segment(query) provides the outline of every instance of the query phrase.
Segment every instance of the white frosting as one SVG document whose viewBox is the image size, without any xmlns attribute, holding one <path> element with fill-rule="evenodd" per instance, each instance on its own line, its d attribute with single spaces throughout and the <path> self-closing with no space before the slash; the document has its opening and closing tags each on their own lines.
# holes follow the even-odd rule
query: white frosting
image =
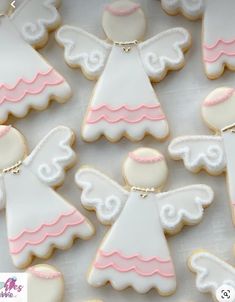
<svg viewBox="0 0 235 302">
<path fill-rule="evenodd" d="M 2 47 L 0 49 L 0 61 L 1 65 L 0 74 L 0 123 L 4 123 L 7 119 L 10 113 L 18 117 L 23 117 L 26 115 L 30 108 L 41 110 L 46 109 L 51 99 L 56 100 L 61 103 L 65 102 L 71 95 L 71 90 L 65 79 L 51 67 L 22 37 L 19 33 L 12 19 L 3 16 L 0 20 L 0 34 L 2 43 Z M 31 13 L 21 8 L 22 13 Z M 15 52 L 16 44 L 18 48 L 18 53 Z M 19 13 L 19 18 L 24 16 Z M 26 64 L 31 67 L 25 68 Z"/>
<path fill-rule="evenodd" d="M 157 175 L 167 176 L 166 166 L 161 154 L 156 150 L 141 148 L 128 155 L 133 159 L 124 163 L 124 175 L 132 169 L 136 174 L 140 173 L 139 165 L 143 174 L 138 180 L 144 182 L 136 184 L 142 189 L 132 188 L 130 194 L 115 182 L 94 169 L 86 168 L 80 169 L 76 175 L 76 182 L 82 189 L 82 203 L 87 209 L 96 210 L 99 220 L 103 223 L 107 223 L 105 214 L 113 214 L 111 222 L 116 220 L 111 229 L 105 237 L 94 261 L 88 276 L 88 281 L 93 287 L 101 286 L 109 282 L 115 289 L 120 290 L 130 286 L 140 293 L 145 293 L 154 287 L 162 295 L 172 294 L 176 287 L 176 278 L 173 265 L 164 232 L 175 233 L 185 224 L 193 225 L 199 223 L 203 215 L 203 208 L 208 206 L 212 202 L 213 192 L 209 187 L 202 185 L 195 185 L 164 193 L 157 194 L 153 191 L 146 191 L 142 190 L 153 184 L 149 183 L 149 173 L 154 178 L 159 178 L 157 186 L 162 184 L 162 179 Z M 138 162 L 137 171 L 135 162 Z M 155 271 L 156 265 L 160 267 Z M 148 165 L 153 168 L 149 170 Z M 168 273 L 164 270 L 168 268 Z"/>
<path fill-rule="evenodd" d="M 106 8 L 103 22 L 108 29 L 107 35 L 115 35 L 114 44 L 109 44 L 77 28 L 69 26 L 63 26 L 58 32 L 56 37 L 59 44 L 65 48 L 65 60 L 72 67 L 81 67 L 86 76 L 90 79 L 99 79 L 92 96 L 85 118 L 82 130 L 82 136 L 85 141 L 91 142 L 99 139 L 102 135 L 112 142 L 117 141 L 124 136 L 132 140 L 139 141 L 148 133 L 157 139 L 165 139 L 169 133 L 168 124 L 150 80 L 159 81 L 166 75 L 168 70 L 180 69 L 184 62 L 183 52 L 189 47 L 190 37 L 187 31 L 181 28 L 176 28 L 162 33 L 140 44 L 136 41 L 129 41 L 138 38 L 139 27 L 143 21 L 141 8 L 129 1 L 115 1 Z M 127 44 L 115 43 L 119 31 L 121 35 L 121 42 L 130 42 Z M 140 25 L 126 26 L 126 21 L 133 23 L 134 19 Z M 126 16 L 126 11 L 136 6 L 138 8 Z"/>
<path fill-rule="evenodd" d="M 181 12 L 187 17 L 191 19 L 195 19 L 203 15 L 203 48 L 204 62 L 206 73 L 210 79 L 217 78 L 222 75 L 225 67 L 227 67 L 233 71 L 235 68 L 235 37 L 234 30 L 235 22 L 233 16 L 235 8 L 235 2 L 232 0 L 227 0 L 224 6 L 224 1 L 218 0 L 161 0 L 163 8 L 170 14 L 174 14 Z"/>
<path fill-rule="evenodd" d="M 146 21 L 144 13 L 140 7 L 132 13 L 127 15 L 120 15 L 120 12 L 118 16 L 111 13 L 106 9 L 103 14 L 102 24 L 105 32 L 110 41 L 117 42 L 127 42 L 137 40 L 142 40 L 145 34 L 146 28 Z M 111 9 L 116 10 L 114 11 L 121 12 L 130 9 L 137 4 L 133 2 L 128 0 L 120 0 L 116 1 L 109 5 Z"/>
<path fill-rule="evenodd" d="M 202 109 L 202 114 L 204 119 L 209 126 L 211 128 L 216 131 L 219 131 L 224 128 L 234 123 L 235 123 L 235 91 L 230 88 L 223 87 L 213 90 L 208 96 L 205 100 Z"/>
<path fill-rule="evenodd" d="M 64 294 L 64 282 L 63 277 L 54 267 L 47 265 L 43 264 L 39 264 L 31 268 L 27 271 L 28 275 L 28 302 L 41 302 L 42 300 L 45 302 L 62 302 Z"/>
<path fill-rule="evenodd" d="M 214 175 L 218 175 L 225 171 L 226 171 L 227 161 L 225 152 L 223 139 L 219 136 L 205 136 L 201 135 L 197 136 L 186 136 L 175 138 L 170 144 L 168 149 L 170 154 L 172 158 L 177 160 L 182 159 L 186 168 L 190 171 L 196 173 L 202 169 L 204 169 L 210 173 Z"/>
<path fill-rule="evenodd" d="M 25 158 L 27 150 L 26 147 L 26 143 L 24 137 L 14 128 L 7 126 L 0 126 L 0 171 L 10 167 L 16 164 L 17 162 L 21 161 Z"/>
<path fill-rule="evenodd" d="M 162 157 L 162 159 L 156 162 L 145 163 L 136 161 L 129 156 L 124 163 L 123 172 L 124 177 L 128 185 L 132 187 L 151 188 L 159 189 L 165 184 L 168 174 L 168 169 L 165 160 L 160 152 L 156 150 L 151 149 L 147 148 L 141 148 L 134 151 L 133 153 L 136 157 L 143 158 L 147 158 Z"/>
<path fill-rule="evenodd" d="M 197 274 L 196 282 L 196 286 L 198 290 L 204 293 L 211 293 L 214 298 L 216 298 L 216 291 L 223 285 L 230 285 L 235 291 L 235 270 L 233 267 L 214 256 L 206 252 L 197 252 L 190 258 L 189 263 L 190 269 Z"/>
<path fill-rule="evenodd" d="M 71 205 L 67 202 L 49 186 L 58 186 L 63 182 L 65 175 L 64 170 L 74 163 L 75 156 L 70 145 L 73 143 L 73 132 L 68 128 L 60 126 L 52 130 L 23 162 L 19 169 L 17 174 L 9 170 L 1 175 L 3 179 L 3 189 L 5 193 L 6 202 L 7 226 L 10 251 L 14 265 L 20 268 L 25 267 L 31 260 L 32 256 L 44 258 L 49 256 L 55 247 L 65 249 L 71 245 L 72 240 L 76 237 L 87 239 L 93 234 L 93 228 L 89 222 Z"/>
</svg>

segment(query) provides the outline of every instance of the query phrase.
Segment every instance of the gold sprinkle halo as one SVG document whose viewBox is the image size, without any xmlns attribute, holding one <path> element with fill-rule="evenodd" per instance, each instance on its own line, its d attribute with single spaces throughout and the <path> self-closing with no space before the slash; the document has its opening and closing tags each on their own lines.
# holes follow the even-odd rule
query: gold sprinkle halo
<svg viewBox="0 0 235 302">
<path fill-rule="evenodd" d="M 230 132 L 235 133 L 235 123 L 234 123 L 230 125 L 225 127 L 221 130 L 223 132 L 232 131 Z"/>
<path fill-rule="evenodd" d="M 132 187 L 131 190 L 135 192 L 141 192 L 140 196 L 143 198 L 146 198 L 149 194 L 150 193 L 154 193 L 156 190 L 153 188 L 146 188 L 136 187 Z"/>
<path fill-rule="evenodd" d="M 114 42 L 115 45 L 120 46 L 122 47 L 123 51 L 127 53 L 131 51 L 132 47 L 137 45 L 140 42 L 137 40 L 133 40 L 135 41 L 121 42 Z"/>
<path fill-rule="evenodd" d="M 16 175 L 20 173 L 20 168 L 22 165 L 22 161 L 17 162 L 15 165 L 14 165 L 10 167 L 6 168 L 2 170 L 2 173 L 6 174 L 9 173 Z"/>
</svg>

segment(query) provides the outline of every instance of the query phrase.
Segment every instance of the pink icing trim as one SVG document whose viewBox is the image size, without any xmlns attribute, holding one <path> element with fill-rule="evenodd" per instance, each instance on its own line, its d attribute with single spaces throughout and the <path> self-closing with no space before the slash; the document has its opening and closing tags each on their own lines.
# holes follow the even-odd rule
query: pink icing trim
<svg viewBox="0 0 235 302">
<path fill-rule="evenodd" d="M 10 125 L 8 126 L 0 126 L 0 138 L 4 136 L 10 131 L 11 127 Z"/>
<path fill-rule="evenodd" d="M 162 155 L 148 157 L 144 157 L 136 155 L 134 152 L 130 152 L 129 155 L 130 158 L 139 163 L 154 163 L 164 160 L 164 156 Z"/>
<path fill-rule="evenodd" d="M 130 107 L 126 105 L 114 108 L 110 106 L 106 105 L 102 105 L 97 107 L 92 107 L 89 112 L 87 118 L 87 124 L 94 124 L 100 122 L 102 119 L 111 124 L 118 123 L 122 121 L 132 124 L 138 123 L 145 119 L 153 121 L 165 120 L 165 116 L 162 111 L 159 104 L 155 105 L 147 105 L 143 104 L 136 107 Z"/>
<path fill-rule="evenodd" d="M 73 227 L 81 224 L 86 220 L 75 208 L 71 213 L 67 214 L 63 214 L 54 222 L 47 224 L 43 224 L 35 230 L 31 231 L 27 230 L 23 231 L 20 235 L 14 238 L 9 239 L 10 246 L 10 250 L 12 254 L 18 254 L 22 252 L 27 246 L 32 246 L 39 245 L 44 242 L 47 238 L 52 237 L 58 237 L 62 235 L 69 227 Z"/>
<path fill-rule="evenodd" d="M 49 71 L 45 72 L 40 72 L 36 74 L 32 80 L 27 80 L 22 78 L 18 80 L 16 84 L 13 86 L 9 86 L 5 84 L 0 84 L 0 105 L 4 103 L 5 102 L 11 102 L 16 103 L 22 101 L 26 95 L 36 95 L 41 93 L 46 87 L 58 85 L 64 82 L 64 78 L 60 75 L 52 68 Z"/>
<path fill-rule="evenodd" d="M 207 107 L 216 105 L 226 101 L 234 95 L 235 91 L 235 89 L 231 88 L 229 88 L 224 94 L 219 96 L 212 99 L 206 99 L 202 105 Z"/>
<path fill-rule="evenodd" d="M 235 56 L 235 38 L 234 40 L 228 41 L 222 40 L 218 40 L 214 45 L 210 46 L 204 44 L 204 61 L 207 63 L 213 63 L 220 59 L 223 55 L 228 56 Z"/>
<path fill-rule="evenodd" d="M 141 6 L 139 4 L 133 3 L 132 7 L 128 8 L 114 8 L 112 4 L 109 4 L 105 6 L 105 10 L 112 14 L 112 15 L 117 16 L 126 16 L 130 15 L 138 10 Z"/>
<path fill-rule="evenodd" d="M 168 261 L 164 263 L 158 261 L 159 257 L 150 257 L 146 260 L 141 260 L 145 258 L 141 256 L 136 257 L 136 255 L 130 256 L 125 256 L 119 252 L 107 253 L 100 251 L 99 255 L 96 260 L 94 264 L 95 268 L 103 270 L 110 268 L 112 268 L 122 273 L 133 271 L 139 275 L 145 277 L 156 275 L 159 275 L 164 278 L 171 278 L 175 276 L 173 264 L 172 264 L 171 260 L 166 260 Z"/>
<path fill-rule="evenodd" d="M 154 260 L 161 263 L 171 263 L 171 259 L 163 259 L 159 257 L 155 256 L 153 257 L 143 257 L 139 254 L 134 254 L 130 256 L 127 256 L 122 253 L 119 251 L 107 252 L 100 250 L 99 253 L 104 257 L 110 257 L 114 255 L 118 255 L 119 258 L 126 259 L 131 259 L 136 258 L 142 262 L 149 262 Z"/>
<path fill-rule="evenodd" d="M 48 272 L 48 271 L 46 272 L 38 271 L 36 267 L 29 267 L 27 271 L 37 277 L 44 279 L 56 279 L 61 277 L 63 275 L 59 272 Z"/>
</svg>

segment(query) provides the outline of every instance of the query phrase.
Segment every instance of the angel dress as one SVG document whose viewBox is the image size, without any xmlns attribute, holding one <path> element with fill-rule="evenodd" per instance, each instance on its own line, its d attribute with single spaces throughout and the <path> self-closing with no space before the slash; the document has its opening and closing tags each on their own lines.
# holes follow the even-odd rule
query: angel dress
<svg viewBox="0 0 235 302">
<path fill-rule="evenodd" d="M 44 23 L 50 25 L 49 19 L 47 20 L 49 13 L 52 8 L 47 4 L 51 1 L 40 1 L 26 0 L 16 11 L 11 17 L 1 16 L 0 21 L 0 37 L 1 41 L 0 54 L 0 123 L 4 123 L 7 119 L 9 114 L 19 117 L 24 117 L 31 108 L 42 110 L 47 107 L 51 99 L 56 100 L 61 103 L 65 102 L 71 95 L 71 90 L 68 84 L 62 76 L 39 55 L 35 49 L 31 46 L 27 40 L 27 30 L 31 33 L 32 45 L 36 44 L 37 40 L 40 40 L 40 33 L 42 38 L 47 34 Z M 31 19 L 35 16 L 35 23 L 30 23 Z M 40 19 L 36 14 L 43 13 Z M 54 13 L 50 18 L 55 18 Z"/>
<path fill-rule="evenodd" d="M 65 59 L 68 64 L 73 67 L 80 66 L 88 78 L 94 79 L 99 78 L 91 98 L 84 121 L 82 131 L 82 136 L 85 141 L 92 141 L 96 140 L 103 135 L 111 141 L 116 141 L 124 136 L 134 140 L 139 140 L 143 138 L 145 134 L 149 134 L 158 139 L 163 139 L 168 135 L 169 131 L 167 120 L 149 78 L 156 81 L 163 79 L 166 74 L 168 69 L 178 69 L 183 66 L 184 59 L 183 50 L 189 46 L 190 40 L 188 32 L 181 28 L 176 28 L 168 30 L 142 43 L 134 43 L 124 46 L 117 43 L 110 44 L 97 38 L 78 28 L 70 26 L 63 26 L 57 33 L 57 40 L 59 44 L 65 47 Z"/>
<path fill-rule="evenodd" d="M 88 275 L 88 282 L 95 287 L 99 287 L 109 282 L 115 289 L 120 290 L 130 286 L 140 293 L 146 293 L 152 288 L 156 288 L 161 295 L 170 295 L 176 290 L 176 276 L 174 266 L 165 236 L 164 232 L 175 233 L 180 230 L 184 223 L 192 225 L 199 223 L 203 215 L 203 208 L 209 205 L 212 201 L 213 197 L 213 193 L 209 187 L 202 185 L 194 185 L 164 193 L 149 193 L 144 195 L 134 189 L 129 192 L 107 177 L 94 169 L 84 168 L 79 171 L 76 176 L 76 182 L 83 190 L 81 200 L 83 205 L 88 209 L 96 210 L 98 219 L 104 224 L 113 224 L 110 230 L 104 238 L 98 251 Z"/>
<path fill-rule="evenodd" d="M 67 202 L 57 193 L 52 188 L 59 185 L 64 180 L 64 168 L 70 165 L 74 159 L 74 154 L 69 145 L 72 133 L 68 128 L 62 127 L 57 127 L 48 134 L 44 139 L 36 148 L 18 167 L 7 169 L 0 174 L 0 204 L 1 208 L 6 207 L 7 227 L 9 246 L 10 252 L 14 265 L 19 268 L 23 268 L 31 262 L 32 255 L 41 258 L 48 258 L 55 247 L 65 249 L 71 246 L 74 238 L 78 237 L 84 239 L 90 238 L 93 233 L 93 227 L 78 210 Z"/>
</svg>

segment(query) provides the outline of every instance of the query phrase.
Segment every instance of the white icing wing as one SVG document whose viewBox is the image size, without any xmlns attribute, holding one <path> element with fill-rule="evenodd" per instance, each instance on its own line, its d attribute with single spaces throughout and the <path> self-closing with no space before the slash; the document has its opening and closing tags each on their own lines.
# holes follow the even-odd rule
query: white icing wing
<svg viewBox="0 0 235 302">
<path fill-rule="evenodd" d="M 186 168 L 193 172 L 197 172 L 203 169 L 216 176 L 226 170 L 226 158 L 223 141 L 222 137 L 218 136 L 184 136 L 174 139 L 169 146 L 169 152 L 172 157 L 177 160 L 182 159 Z"/>
<path fill-rule="evenodd" d="M 3 176 L 0 173 L 0 210 L 3 210 L 5 207 L 6 200 L 5 191 Z"/>
<path fill-rule="evenodd" d="M 196 19 L 202 16 L 205 6 L 205 0 L 161 0 L 162 8 L 170 14 L 174 14 L 181 13 L 183 14 L 187 17 L 191 19 Z"/>
<path fill-rule="evenodd" d="M 149 77 L 154 81 L 159 81 L 163 79 L 166 75 L 168 70 L 176 70 L 182 68 L 184 61 L 184 52 L 188 49 L 190 45 L 191 39 L 190 35 L 188 31 L 182 28 L 172 28 L 161 33 L 144 42 L 140 43 L 139 46 L 141 56 L 145 70 Z"/>
<path fill-rule="evenodd" d="M 81 168 L 77 173 L 75 178 L 78 185 L 83 191 L 81 197 L 81 201 L 84 207 L 89 210 L 95 210 L 98 218 L 101 223 L 106 224 L 112 224 L 116 220 L 120 213 L 128 197 L 129 193 L 125 190 L 118 184 L 109 178 L 105 175 L 94 169 L 90 168 Z"/>
<path fill-rule="evenodd" d="M 175 190 L 164 193 L 157 194 L 157 196 L 161 222 L 163 227 L 167 232 L 172 233 L 178 232 L 184 225 L 193 225 L 199 223 L 203 217 L 204 209 L 211 204 L 214 196 L 212 189 L 208 186 L 198 184 L 200 185 L 193 185 L 185 187 Z"/>
<path fill-rule="evenodd" d="M 65 172 L 64 170 L 73 164 L 76 158 L 75 154 L 71 147 L 74 140 L 74 136 L 73 132 L 68 128 L 63 126 L 59 126 L 50 131 L 49 133 L 37 146 L 29 156 L 25 159 L 23 164 L 29 167 L 32 172 L 42 181 L 48 185 L 52 187 L 60 185 L 64 180 L 65 176 Z"/>
<path fill-rule="evenodd" d="M 23 38 L 30 44 L 35 47 L 40 47 L 44 45 L 47 41 L 48 37 L 48 31 L 55 30 L 59 25 L 61 20 L 57 9 L 60 3 L 60 0 L 25 0 L 16 10 L 11 16 L 12 21 L 20 32 Z"/>
<path fill-rule="evenodd" d="M 111 50 L 112 46 L 107 43 L 88 33 L 79 28 L 74 27 L 65 25 L 59 29 L 56 35 L 56 39 L 59 44 L 65 48 L 65 59 L 68 64 L 72 67 L 81 67 L 84 73 L 89 77 L 93 78 L 97 78 L 102 72 L 104 68 L 109 54 Z"/>
<path fill-rule="evenodd" d="M 197 274 L 196 282 L 196 286 L 201 292 L 206 293 L 210 292 L 214 296 L 216 296 L 216 291 L 223 285 L 227 285 L 231 286 L 235 288 L 235 268 L 234 268 L 225 262 L 214 256 L 206 252 L 195 253 L 190 259 L 189 262 L 190 269 Z"/>
</svg>

